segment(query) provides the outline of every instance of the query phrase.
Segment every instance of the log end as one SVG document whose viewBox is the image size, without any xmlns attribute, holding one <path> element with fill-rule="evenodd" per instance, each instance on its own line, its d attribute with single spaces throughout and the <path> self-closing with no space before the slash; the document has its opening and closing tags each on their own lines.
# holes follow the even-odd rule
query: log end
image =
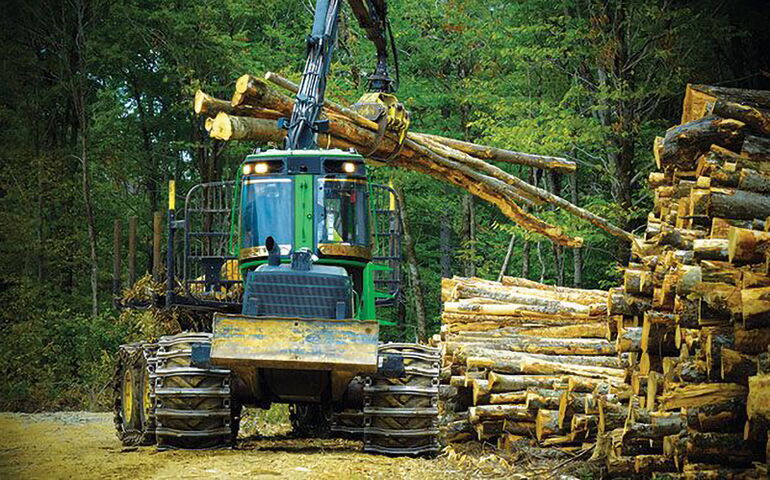
<svg viewBox="0 0 770 480">
<path fill-rule="evenodd" d="M 213 120 L 211 123 L 211 129 L 208 131 L 211 138 L 227 141 L 231 139 L 233 134 L 232 126 L 229 115 L 221 111 Z"/>
<path fill-rule="evenodd" d="M 205 93 L 201 90 L 197 90 L 195 94 L 194 103 L 194 112 L 198 115 L 206 113 L 205 109 L 206 103 L 212 99 L 209 95 Z"/>
</svg>

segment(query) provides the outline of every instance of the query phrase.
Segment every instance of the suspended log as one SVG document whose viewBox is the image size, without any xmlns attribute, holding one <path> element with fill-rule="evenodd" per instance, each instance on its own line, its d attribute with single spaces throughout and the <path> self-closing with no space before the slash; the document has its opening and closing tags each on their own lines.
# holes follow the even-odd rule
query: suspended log
<svg viewBox="0 0 770 480">
<path fill-rule="evenodd" d="M 430 138 L 457 150 L 482 159 L 519 164 L 541 169 L 548 169 L 563 173 L 573 173 L 576 168 L 575 162 L 558 157 L 542 156 L 512 151 L 494 147 L 484 146 L 443 137 L 437 135 L 419 134 L 412 135 Z M 265 79 L 295 94 L 299 92 L 299 86 L 275 73 L 267 71 Z M 352 117 L 354 112 L 326 99 L 324 105 L 332 110 L 344 115 Z"/>
</svg>

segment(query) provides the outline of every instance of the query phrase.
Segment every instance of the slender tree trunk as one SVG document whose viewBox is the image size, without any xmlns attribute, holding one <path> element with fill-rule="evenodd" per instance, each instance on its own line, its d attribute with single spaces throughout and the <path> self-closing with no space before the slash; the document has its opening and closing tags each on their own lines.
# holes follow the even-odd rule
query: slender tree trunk
<svg viewBox="0 0 770 480">
<path fill-rule="evenodd" d="M 531 242 L 525 239 L 522 251 L 522 258 L 521 277 L 528 278 L 530 274 L 530 258 Z"/>
<path fill-rule="evenodd" d="M 92 312 L 94 316 L 98 315 L 98 272 L 97 237 L 91 189 L 91 184 L 88 151 L 89 130 L 87 109 L 86 72 L 86 46 L 85 27 L 87 11 L 87 5 L 85 1 L 75 1 L 72 6 L 76 9 L 76 26 L 74 42 L 74 52 L 75 58 L 71 76 L 72 98 L 77 114 L 80 139 L 80 151 L 82 190 L 89 242 L 90 272 L 90 277 Z"/>
<path fill-rule="evenodd" d="M 469 251 L 469 257 L 465 262 L 464 272 L 465 276 L 471 277 L 476 275 L 475 254 L 475 248 L 474 244 L 475 238 L 475 225 L 474 204 L 473 197 L 469 194 L 464 194 L 462 198 L 462 223 L 461 234 L 464 245 Z"/>
<path fill-rule="evenodd" d="M 413 239 L 410 231 L 404 198 L 403 191 L 400 186 L 394 186 L 398 198 L 400 219 L 402 226 L 406 264 L 410 286 L 410 291 L 414 309 L 417 340 L 422 343 L 427 342 L 427 337 L 426 318 L 421 280 L 417 262 Z"/>
<path fill-rule="evenodd" d="M 447 210 L 443 210 L 441 215 L 440 232 L 440 236 L 439 240 L 440 246 L 440 252 L 441 276 L 444 278 L 452 278 L 452 235 L 451 218 L 450 214 Z"/>
<path fill-rule="evenodd" d="M 573 286 L 577 288 L 582 287 L 583 263 L 582 252 L 582 248 L 576 248 L 572 250 L 573 254 Z M 578 196 L 577 173 L 573 173 L 571 176 L 570 189 L 572 203 L 578 206 Z"/>
<path fill-rule="evenodd" d="M 508 268 L 509 263 L 511 258 L 515 242 L 516 237 L 512 233 L 509 243 L 506 254 L 497 279 L 498 282 L 502 281 L 503 278 Z"/>
</svg>

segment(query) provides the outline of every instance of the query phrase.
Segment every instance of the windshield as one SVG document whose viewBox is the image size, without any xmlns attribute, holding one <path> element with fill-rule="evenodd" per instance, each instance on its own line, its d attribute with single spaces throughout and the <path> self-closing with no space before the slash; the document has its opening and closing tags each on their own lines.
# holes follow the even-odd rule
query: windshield
<svg viewBox="0 0 770 480">
<path fill-rule="evenodd" d="M 241 228 L 241 248 L 263 247 L 268 236 L 272 236 L 277 244 L 281 247 L 281 254 L 287 254 L 286 250 L 291 248 L 293 242 L 294 220 L 294 199 L 292 178 L 249 178 L 243 180 Z"/>
<path fill-rule="evenodd" d="M 367 186 L 364 180 L 348 179 L 318 179 L 318 186 L 316 222 L 318 243 L 344 243 L 365 246 L 369 245 L 369 232 L 367 203 Z"/>
</svg>

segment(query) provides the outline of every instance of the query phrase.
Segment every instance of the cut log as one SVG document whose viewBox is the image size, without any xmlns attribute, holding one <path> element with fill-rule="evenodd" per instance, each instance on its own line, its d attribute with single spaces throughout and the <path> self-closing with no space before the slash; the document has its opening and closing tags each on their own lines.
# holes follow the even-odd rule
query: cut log
<svg viewBox="0 0 770 480">
<path fill-rule="evenodd" d="M 728 148 L 737 147 L 743 139 L 743 131 L 745 124 L 741 121 L 713 116 L 701 118 L 673 127 L 667 131 L 662 144 L 662 150 L 660 154 L 660 166 L 665 169 L 675 168 L 685 170 L 692 170 L 695 166 L 695 159 L 708 150 L 713 143 Z"/>
<path fill-rule="evenodd" d="M 508 375 L 493 371 L 488 374 L 489 385 L 491 392 L 495 393 L 508 392 L 525 391 L 529 388 L 538 388 L 555 389 L 563 384 L 563 377 L 560 375 Z"/>
<path fill-rule="evenodd" d="M 766 232 L 734 227 L 729 229 L 728 238 L 728 258 L 730 262 L 736 264 L 759 263 L 764 261 L 766 252 L 770 249 L 770 232 Z"/>
<path fill-rule="evenodd" d="M 468 409 L 469 421 L 474 424 L 478 423 L 485 420 L 502 420 L 506 419 L 518 421 L 535 421 L 535 412 L 529 410 L 523 405 L 477 405 Z"/>
<path fill-rule="evenodd" d="M 742 145 L 741 155 L 748 158 L 751 161 L 757 163 L 765 163 L 770 161 L 770 139 L 764 137 L 748 135 Z"/>
<path fill-rule="evenodd" d="M 743 305 L 743 325 L 745 329 L 750 329 L 770 326 L 770 287 L 761 288 L 743 289 L 740 293 Z"/>
<path fill-rule="evenodd" d="M 749 420 L 757 420 L 766 423 L 770 423 L 770 375 L 765 374 L 749 377 L 748 388 L 747 413 Z"/>
<path fill-rule="evenodd" d="M 746 420 L 746 411 L 744 405 L 744 399 L 741 397 L 736 397 L 727 401 L 708 405 L 688 407 L 682 409 L 688 428 L 702 432 L 742 432 L 744 423 Z"/>
<path fill-rule="evenodd" d="M 619 288 L 611 288 L 608 297 L 608 313 L 611 315 L 627 315 L 632 316 L 641 315 L 652 307 L 650 298 L 630 295 Z"/>
<path fill-rule="evenodd" d="M 526 408 L 533 411 L 539 409 L 558 410 L 562 391 L 554 390 L 530 388 L 527 392 L 526 399 Z"/>
<path fill-rule="evenodd" d="M 747 355 L 731 349 L 722 347 L 721 352 L 721 379 L 727 382 L 740 384 L 744 385 L 748 385 L 748 377 L 756 375 L 757 371 L 757 356 Z"/>
<path fill-rule="evenodd" d="M 494 405 L 495 404 L 525 404 L 527 397 L 527 391 L 510 391 L 512 392 L 492 393 L 489 396 L 489 403 Z"/>
<path fill-rule="evenodd" d="M 423 134 L 415 134 L 416 136 L 425 137 L 443 144 L 454 149 L 482 159 L 524 165 L 540 169 L 552 170 L 561 173 L 571 173 L 575 171 L 576 165 L 574 162 L 558 157 L 541 156 L 506 150 L 494 147 L 484 146 L 462 141 L 435 135 Z"/>
<path fill-rule="evenodd" d="M 676 472 L 676 466 L 673 458 L 665 455 L 651 454 L 644 455 L 638 455 L 634 457 L 634 471 L 639 474 L 652 474 L 658 472 Z"/>
<path fill-rule="evenodd" d="M 697 239 L 693 241 L 693 249 L 696 260 L 709 260 L 728 261 L 728 240 L 724 239 Z"/>
<path fill-rule="evenodd" d="M 733 348 L 738 351 L 745 354 L 757 355 L 767 351 L 768 345 L 770 345 L 770 328 L 760 328 L 748 330 L 737 327 L 734 331 L 734 348 L 729 345 L 725 345 L 729 348 Z"/>
<path fill-rule="evenodd" d="M 671 410 L 686 407 L 695 407 L 725 402 L 735 398 L 745 398 L 747 394 L 747 388 L 741 385 L 728 383 L 701 383 L 703 384 L 682 385 L 671 389 L 659 397 L 661 410 Z"/>
<path fill-rule="evenodd" d="M 560 429 L 558 423 L 558 410 L 552 410 L 540 409 L 537 413 L 535 422 L 536 430 L 536 437 L 538 441 L 542 441 L 546 438 L 550 436 L 560 435 L 564 433 L 564 430 Z"/>
<path fill-rule="evenodd" d="M 641 344 L 642 340 L 643 327 L 627 327 L 620 331 L 619 331 L 616 343 L 616 348 L 618 352 L 641 352 L 642 348 Z"/>
<path fill-rule="evenodd" d="M 742 435 L 727 433 L 719 433 L 709 432 L 705 433 L 695 432 L 690 432 L 680 439 L 679 446 L 681 455 L 690 463 L 705 462 L 726 465 L 751 465 L 752 460 L 757 456 L 756 447 L 743 440 Z"/>
</svg>

